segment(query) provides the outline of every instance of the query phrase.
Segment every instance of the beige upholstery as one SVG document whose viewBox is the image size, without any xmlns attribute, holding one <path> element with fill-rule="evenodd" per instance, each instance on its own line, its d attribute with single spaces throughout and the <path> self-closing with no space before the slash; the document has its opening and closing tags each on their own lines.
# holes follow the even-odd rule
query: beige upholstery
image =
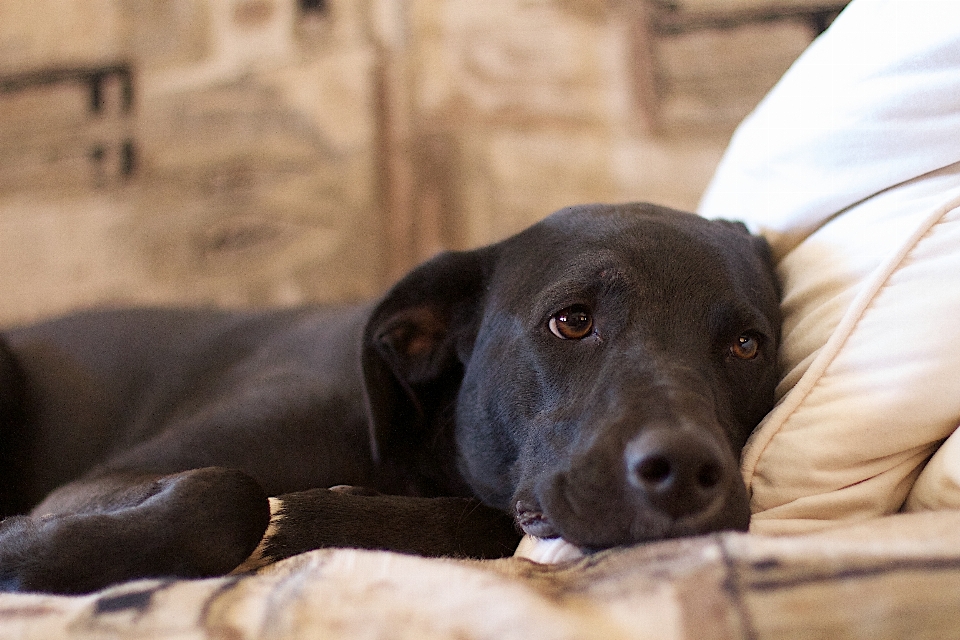
<svg viewBox="0 0 960 640">
<path fill-rule="evenodd" d="M 960 4 L 948 2 L 855 1 L 801 58 L 738 131 L 700 207 L 704 216 L 741 218 L 771 239 L 784 289 L 784 337 L 781 355 L 785 376 L 778 390 L 779 404 L 755 432 L 743 455 L 743 474 L 751 493 L 754 532 L 794 533 L 895 512 L 903 505 L 929 457 L 960 422 L 960 157 L 960 31 Z M 927 509 L 960 505 L 958 457 L 945 451 L 922 476 L 907 507 Z"/>
</svg>

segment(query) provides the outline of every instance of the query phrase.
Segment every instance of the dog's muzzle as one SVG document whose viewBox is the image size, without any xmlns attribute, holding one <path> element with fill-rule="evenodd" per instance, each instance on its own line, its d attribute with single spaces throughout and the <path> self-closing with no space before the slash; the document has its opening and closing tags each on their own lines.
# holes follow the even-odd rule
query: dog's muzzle
<svg viewBox="0 0 960 640">
<path fill-rule="evenodd" d="M 619 459 L 613 454 L 601 455 L 594 451 L 582 456 L 568 468 L 544 479 L 534 491 L 536 500 L 521 500 L 516 503 L 517 521 L 525 533 L 541 538 L 559 536 L 582 548 L 599 549 L 650 540 L 700 534 L 729 529 L 746 530 L 750 516 L 748 499 L 736 459 L 726 447 L 696 430 L 664 426 L 648 427 L 619 450 Z"/>
</svg>

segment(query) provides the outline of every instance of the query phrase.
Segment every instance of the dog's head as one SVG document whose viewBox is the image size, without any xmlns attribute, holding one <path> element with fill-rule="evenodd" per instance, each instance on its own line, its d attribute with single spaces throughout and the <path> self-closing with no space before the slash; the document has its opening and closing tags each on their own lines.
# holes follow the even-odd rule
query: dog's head
<svg viewBox="0 0 960 640">
<path fill-rule="evenodd" d="M 778 291 L 766 244 L 741 226 L 647 205 L 570 207 L 500 243 L 474 251 L 443 254 L 413 271 L 386 296 L 372 315 L 365 334 L 363 363 L 368 386 L 373 440 L 380 458 L 413 460 L 447 490 L 467 490 L 492 505 L 514 512 L 523 531 L 541 537 L 559 536 L 584 548 L 602 548 L 645 540 L 748 526 L 749 505 L 737 462 L 748 435 L 772 406 L 779 332 Z"/>
</svg>

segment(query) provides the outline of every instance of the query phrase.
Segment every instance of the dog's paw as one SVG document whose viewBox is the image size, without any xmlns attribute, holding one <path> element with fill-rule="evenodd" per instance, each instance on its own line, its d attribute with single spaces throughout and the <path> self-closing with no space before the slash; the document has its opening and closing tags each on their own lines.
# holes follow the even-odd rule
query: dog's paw
<svg viewBox="0 0 960 640">
<path fill-rule="evenodd" d="M 527 534 L 521 541 L 513 557 L 524 558 L 542 564 L 554 564 L 581 559 L 585 554 L 581 549 L 559 537 L 553 538 L 537 538 Z"/>
<path fill-rule="evenodd" d="M 348 548 L 392 551 L 433 557 L 440 556 L 479 558 L 497 558 L 510 556 L 520 539 L 512 516 L 469 498 L 430 498 L 383 495 L 365 490 L 358 491 L 335 487 L 330 489 L 313 489 L 270 498 L 271 518 L 266 533 L 254 553 L 231 573 L 247 572 L 307 551 L 323 548 Z"/>
<path fill-rule="evenodd" d="M 284 517 L 282 500 L 275 497 L 269 497 L 270 511 L 270 522 L 259 544 L 245 561 L 229 573 L 233 575 L 251 572 L 273 563 L 279 559 L 270 555 L 267 550 L 273 539 L 279 530 L 280 520 Z"/>
<path fill-rule="evenodd" d="M 50 516 L 35 517 L 27 516 L 11 516 L 0 522 L 0 592 L 28 592 L 33 591 L 70 592 L 69 583 L 77 568 L 73 555 L 67 549 L 59 566 L 53 561 L 57 557 L 52 552 L 52 545 L 58 538 L 59 525 L 58 518 Z"/>
<path fill-rule="evenodd" d="M 361 497 L 380 496 L 379 492 L 369 488 L 351 485 L 337 485 L 326 489 L 315 489 L 279 497 L 269 497 L 270 522 L 259 544 L 246 560 L 229 573 L 233 575 L 254 571 L 285 558 L 313 548 L 325 547 L 326 537 L 322 535 L 316 536 L 315 531 L 308 533 L 306 543 L 300 540 L 292 545 L 289 538 L 302 538 L 303 516 L 309 514 L 308 520 L 312 520 L 314 524 L 309 529 L 316 529 L 316 524 L 331 520 L 336 520 L 336 510 L 329 514 L 330 497 L 337 503 L 337 496 L 357 496 Z M 308 504 L 311 508 L 303 508 Z"/>
<path fill-rule="evenodd" d="M 0 589 L 8 591 L 37 591 L 66 594 L 90 592 L 116 583 L 139 578 L 189 578 L 224 575 L 247 557 L 262 537 L 268 523 L 267 498 L 257 483 L 243 473 L 227 469 L 212 468 L 189 471 L 131 484 L 122 476 L 113 484 L 121 488 L 98 496 L 100 501 L 82 512 L 7 518 L 0 526 Z M 98 485 L 93 480 L 87 490 L 109 484 L 109 478 Z"/>
</svg>

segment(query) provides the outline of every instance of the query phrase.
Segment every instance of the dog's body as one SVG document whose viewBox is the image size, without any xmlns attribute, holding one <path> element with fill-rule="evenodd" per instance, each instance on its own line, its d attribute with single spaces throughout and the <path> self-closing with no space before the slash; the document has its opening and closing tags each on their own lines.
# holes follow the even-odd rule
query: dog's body
<svg viewBox="0 0 960 640">
<path fill-rule="evenodd" d="M 564 211 L 510 239 L 475 251 L 443 254 L 413 271 L 376 304 L 336 310 L 309 308 L 264 312 L 142 310 L 87 313 L 7 332 L 0 344 L 0 505 L 4 515 L 31 512 L 0 524 L 0 588 L 77 592 L 133 577 L 214 575 L 232 570 L 251 554 L 271 522 L 267 496 L 286 494 L 258 553 L 274 559 L 320 546 L 358 546 L 424 553 L 488 557 L 510 553 L 520 530 L 543 537 L 561 536 L 580 547 L 594 549 L 665 537 L 745 527 L 750 514 L 735 455 L 772 403 L 779 324 L 777 289 L 764 243 L 738 226 L 644 205 L 580 207 Z M 365 487 L 385 495 L 326 488 L 336 485 Z"/>
</svg>

